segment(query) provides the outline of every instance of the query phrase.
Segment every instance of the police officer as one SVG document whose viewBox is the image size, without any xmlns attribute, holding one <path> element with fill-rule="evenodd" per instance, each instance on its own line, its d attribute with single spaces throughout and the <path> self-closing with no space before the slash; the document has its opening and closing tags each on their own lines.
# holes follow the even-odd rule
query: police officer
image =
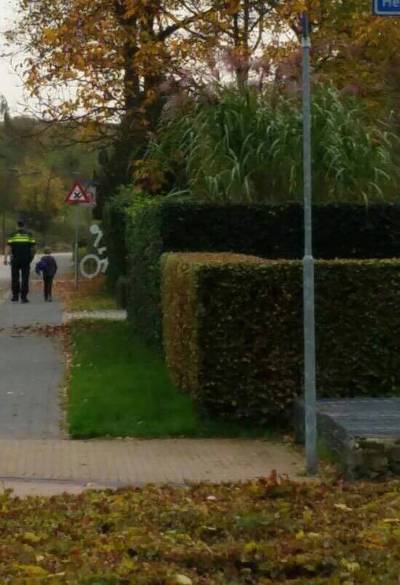
<svg viewBox="0 0 400 585">
<path fill-rule="evenodd" d="M 35 254 L 35 241 L 32 234 L 25 229 L 25 225 L 23 221 L 18 221 L 17 225 L 18 229 L 8 237 L 8 252 L 11 256 L 12 297 L 12 302 L 18 302 L 20 295 L 22 303 L 29 303 L 27 297 L 29 290 L 29 282 L 30 266 Z M 7 264 L 7 255 L 3 263 Z"/>
</svg>

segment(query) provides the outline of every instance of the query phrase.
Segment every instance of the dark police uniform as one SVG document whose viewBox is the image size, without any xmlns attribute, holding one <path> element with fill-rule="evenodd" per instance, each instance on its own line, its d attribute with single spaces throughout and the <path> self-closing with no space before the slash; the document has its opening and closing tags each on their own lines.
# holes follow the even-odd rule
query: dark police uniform
<svg viewBox="0 0 400 585">
<path fill-rule="evenodd" d="M 29 289 L 29 281 L 30 265 L 34 257 L 34 247 L 36 243 L 31 233 L 20 227 L 17 231 L 10 235 L 7 242 L 11 250 L 12 295 L 15 301 L 21 293 L 21 300 L 26 300 Z"/>
</svg>

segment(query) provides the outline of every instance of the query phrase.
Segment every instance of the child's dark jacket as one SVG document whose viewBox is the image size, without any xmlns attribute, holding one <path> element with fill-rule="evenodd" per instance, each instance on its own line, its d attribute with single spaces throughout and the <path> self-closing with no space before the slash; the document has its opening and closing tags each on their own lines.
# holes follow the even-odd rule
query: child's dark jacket
<svg viewBox="0 0 400 585">
<path fill-rule="evenodd" d="M 54 277 L 57 271 L 57 265 L 56 261 L 53 256 L 49 255 L 44 255 L 41 259 L 36 265 L 35 270 L 37 274 L 40 274 L 42 271 L 43 277 Z"/>
</svg>

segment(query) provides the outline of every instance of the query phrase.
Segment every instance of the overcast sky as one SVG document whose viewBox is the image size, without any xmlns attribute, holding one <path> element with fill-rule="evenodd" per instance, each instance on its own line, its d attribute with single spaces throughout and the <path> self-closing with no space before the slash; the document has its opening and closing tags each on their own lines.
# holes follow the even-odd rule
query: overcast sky
<svg viewBox="0 0 400 585">
<path fill-rule="evenodd" d="M 7 100 L 12 113 L 23 112 L 25 108 L 22 86 L 20 79 L 13 71 L 11 59 L 6 57 L 0 57 L 0 94 L 3 94 Z M 0 55 L 5 51 L 3 31 L 10 27 L 16 18 L 16 0 L 0 0 L 0 30 L 1 34 L 0 41 Z"/>
</svg>

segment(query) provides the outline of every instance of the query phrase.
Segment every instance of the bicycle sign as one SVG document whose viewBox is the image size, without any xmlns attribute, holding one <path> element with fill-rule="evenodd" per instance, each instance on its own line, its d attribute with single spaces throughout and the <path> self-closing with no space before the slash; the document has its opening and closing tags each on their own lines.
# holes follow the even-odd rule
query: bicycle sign
<svg viewBox="0 0 400 585">
<path fill-rule="evenodd" d="M 105 274 L 109 265 L 109 261 L 106 255 L 107 250 L 107 246 L 101 246 L 101 242 L 104 234 L 100 227 L 96 224 L 92 224 L 90 227 L 90 231 L 93 236 L 95 236 L 94 247 L 97 253 L 86 254 L 81 260 L 79 266 L 80 272 L 83 277 L 88 279 L 92 279 L 98 276 L 100 273 Z"/>
</svg>

